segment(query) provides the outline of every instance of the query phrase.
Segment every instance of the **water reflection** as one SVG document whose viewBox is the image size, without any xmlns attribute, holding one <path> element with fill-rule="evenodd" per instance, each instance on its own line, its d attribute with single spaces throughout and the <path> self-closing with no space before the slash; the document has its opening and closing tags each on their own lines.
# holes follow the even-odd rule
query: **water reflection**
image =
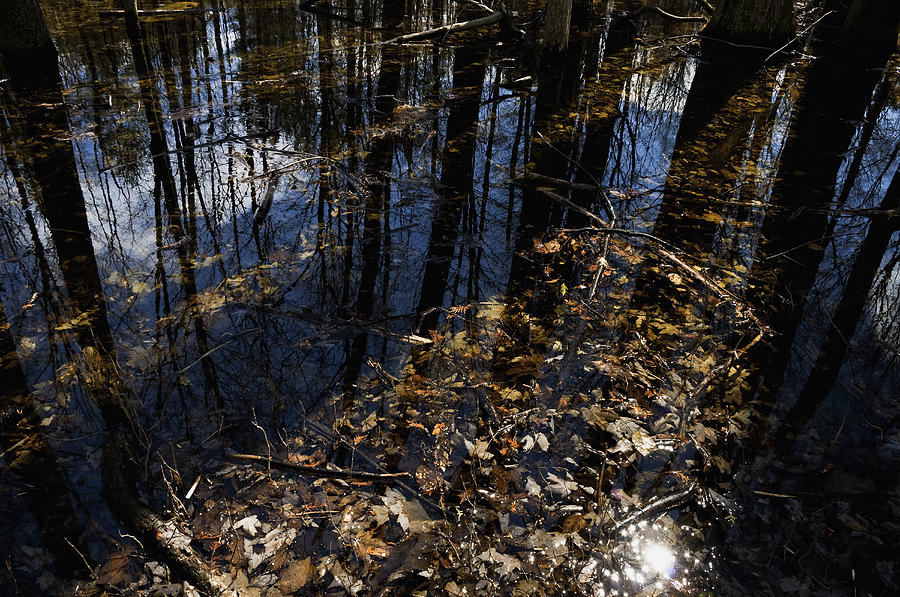
<svg viewBox="0 0 900 597">
<path fill-rule="evenodd" d="M 432 45 L 379 45 L 373 41 L 470 14 L 453 3 L 333 3 L 328 7 L 268 1 L 213 4 L 215 10 L 124 24 L 98 18 L 89 5 L 56 7 L 53 52 L 27 69 L 7 54 L 0 102 L 3 368 L 3 450 L 11 471 L 62 496 L 56 507 L 65 520 L 93 517 L 97 500 L 79 506 L 79 494 L 96 490 L 100 438 L 84 434 L 132 424 L 150 503 L 176 508 L 177 476 L 215 478 L 218 457 L 229 449 L 264 452 L 271 446 L 305 462 L 396 467 L 415 476 L 415 489 L 406 494 L 297 483 L 298 500 L 326 511 L 348 508 L 329 531 L 304 530 L 288 560 L 339 563 L 344 573 L 389 585 L 415 578 L 424 592 L 452 581 L 463 592 L 487 592 L 494 585 L 614 594 L 746 589 L 765 593 L 807 582 L 799 557 L 786 559 L 770 574 L 767 553 L 817 544 L 816 578 L 847 589 L 848 570 L 885 563 L 852 533 L 876 533 L 896 502 L 896 358 L 897 120 L 895 43 L 872 43 L 866 52 L 846 52 L 859 39 L 840 10 L 820 23 L 807 51 L 759 64 L 708 50 L 681 37 L 655 42 L 660 21 L 623 12 L 635 3 L 616 3 L 590 26 L 574 27 L 559 55 L 511 46 L 486 32 Z M 61 559 L 67 552 L 44 512 L 34 512 L 45 543 Z M 16 448 L 27 435 L 42 475 L 17 468 Z M 230 491 L 216 487 L 193 512 L 232 502 Z M 745 504 L 745 511 L 705 505 L 713 491 Z M 650 512 L 621 538 L 609 530 L 635 512 Z M 690 496 L 663 512 L 643 509 L 672 495 Z M 197 513 L 197 537 L 210 535 L 212 514 Z M 225 573 L 247 566 L 237 557 L 212 562 Z M 589 212 L 615 223 L 616 233 L 602 232 Z M 86 550 L 103 559 L 102 541 L 88 537 Z M 786 532 L 800 519 L 814 521 L 796 536 Z M 865 579 L 874 594 L 894 581 Z M 487 562 L 467 578 L 462 562 Z M 828 533 L 861 549 L 847 554 Z M 693 3 L 670 2 L 675 13 L 694 10 Z M 331 567 L 321 582 L 344 583 Z M 64 537 L 85 534 L 75 523 Z M 359 557 L 335 557 L 345 547 Z"/>
</svg>

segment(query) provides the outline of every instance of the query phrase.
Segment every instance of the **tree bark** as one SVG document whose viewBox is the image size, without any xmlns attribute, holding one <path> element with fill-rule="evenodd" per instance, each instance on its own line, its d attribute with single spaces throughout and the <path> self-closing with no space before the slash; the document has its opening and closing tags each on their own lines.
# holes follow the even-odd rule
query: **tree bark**
<svg viewBox="0 0 900 597">
<path fill-rule="evenodd" d="M 40 85 L 41 81 L 35 80 L 45 73 L 39 69 L 35 70 L 31 68 L 31 63 L 43 63 L 56 60 L 56 50 L 48 29 L 38 0 L 0 0 L 0 53 L 3 59 L 3 65 L 9 77 L 22 82 L 30 88 Z"/>
<path fill-rule="evenodd" d="M 573 0 L 548 0 L 545 21 L 543 31 L 543 45 L 546 50 L 553 53 L 562 53 L 567 49 L 573 4 Z"/>
<path fill-rule="evenodd" d="M 858 52 L 870 52 L 877 56 L 894 50 L 897 46 L 897 38 L 900 31 L 900 3 L 896 0 L 854 0 L 847 11 L 847 15 L 842 26 L 842 39 L 853 47 L 847 51 Z"/>
<path fill-rule="evenodd" d="M 0 52 L 6 52 L 7 50 L 26 51 L 52 46 L 52 42 L 38 0 L 0 0 L 0 14 L 4 15 L 0 23 Z"/>
</svg>

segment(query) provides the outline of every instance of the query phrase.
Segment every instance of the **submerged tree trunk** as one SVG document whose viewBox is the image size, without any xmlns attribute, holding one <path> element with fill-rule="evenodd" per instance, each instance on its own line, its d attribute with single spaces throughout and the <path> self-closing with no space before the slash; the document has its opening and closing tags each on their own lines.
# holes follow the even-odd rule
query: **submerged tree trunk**
<svg viewBox="0 0 900 597">
<path fill-rule="evenodd" d="M 792 13 L 793 4 L 791 0 L 719 0 L 710 21 L 703 31 L 705 37 L 734 44 L 752 44 L 768 46 L 775 48 L 789 41 L 794 32 Z"/>
</svg>

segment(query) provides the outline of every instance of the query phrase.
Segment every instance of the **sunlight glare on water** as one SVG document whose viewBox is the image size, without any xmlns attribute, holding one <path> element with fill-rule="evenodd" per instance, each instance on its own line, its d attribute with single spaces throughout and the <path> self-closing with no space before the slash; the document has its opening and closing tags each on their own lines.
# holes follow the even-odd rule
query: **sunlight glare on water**
<svg viewBox="0 0 900 597">
<path fill-rule="evenodd" d="M 643 547 L 642 551 L 645 570 L 652 572 L 670 579 L 675 571 L 675 557 L 671 550 L 667 545 L 660 543 L 649 543 Z"/>
</svg>

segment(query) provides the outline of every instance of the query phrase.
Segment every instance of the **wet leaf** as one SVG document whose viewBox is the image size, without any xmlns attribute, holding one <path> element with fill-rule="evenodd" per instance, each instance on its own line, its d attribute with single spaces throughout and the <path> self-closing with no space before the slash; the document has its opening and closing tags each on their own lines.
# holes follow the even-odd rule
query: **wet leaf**
<svg viewBox="0 0 900 597">
<path fill-rule="evenodd" d="M 295 592 L 305 586 L 315 571 L 315 569 L 310 558 L 306 558 L 302 560 L 296 560 L 291 563 L 279 573 L 280 579 L 278 583 L 278 588 L 284 593 L 289 594 Z"/>
<path fill-rule="evenodd" d="M 515 557 L 501 553 L 492 547 L 477 556 L 478 559 L 496 565 L 495 572 L 501 576 L 507 576 L 514 571 L 522 568 L 521 562 Z"/>
<path fill-rule="evenodd" d="M 653 439 L 646 433 L 642 430 L 639 430 L 630 438 L 636 450 L 643 456 L 647 456 L 656 449 L 656 445 Z"/>
<path fill-rule="evenodd" d="M 112 555 L 110 558 L 100 569 L 97 573 L 97 579 L 99 583 L 116 586 L 125 583 L 131 578 L 131 574 L 129 570 L 130 561 L 133 551 L 128 550 Z"/>
</svg>

